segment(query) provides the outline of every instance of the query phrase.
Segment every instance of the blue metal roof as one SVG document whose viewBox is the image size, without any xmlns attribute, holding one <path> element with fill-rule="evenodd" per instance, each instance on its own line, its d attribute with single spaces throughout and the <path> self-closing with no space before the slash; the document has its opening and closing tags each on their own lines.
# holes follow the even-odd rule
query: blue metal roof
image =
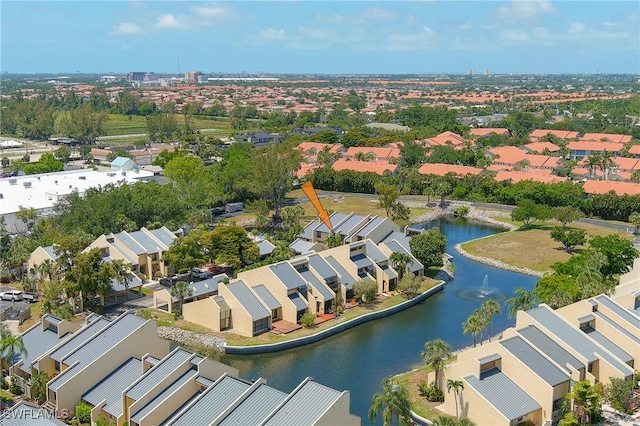
<svg viewBox="0 0 640 426">
<path fill-rule="evenodd" d="M 321 281 L 307 268 L 302 268 L 298 270 L 301 275 L 306 279 L 314 290 L 321 295 L 325 301 L 333 300 L 335 297 L 335 293 L 330 289 Z"/>
<path fill-rule="evenodd" d="M 263 384 L 253 390 L 253 392 L 248 396 L 221 421 L 217 426 L 259 425 L 262 420 L 287 398 L 287 394 Z"/>
<path fill-rule="evenodd" d="M 168 402 L 168 399 L 172 397 L 174 393 L 177 390 L 183 387 L 188 383 L 195 381 L 196 377 L 198 376 L 198 372 L 194 370 L 188 370 L 160 393 L 146 404 L 139 410 L 131 416 L 131 421 L 139 425 L 145 417 L 160 406 Z M 195 390 L 192 394 L 196 394 Z"/>
<path fill-rule="evenodd" d="M 227 288 L 244 308 L 254 321 L 268 317 L 271 317 L 271 313 L 260 301 L 243 281 L 238 281 L 227 284 Z"/>
<path fill-rule="evenodd" d="M 411 237 L 410 237 L 399 231 L 393 231 L 382 240 L 386 245 L 390 241 L 394 240 L 398 242 L 407 252 L 411 253 L 411 250 L 409 242 Z"/>
<path fill-rule="evenodd" d="M 325 280 L 337 279 L 337 273 L 331 267 L 324 258 L 317 254 L 312 254 L 308 258 L 309 267 L 315 271 Z"/>
<path fill-rule="evenodd" d="M 515 420 L 528 414 L 537 411 L 543 407 L 538 403 L 522 389 L 498 369 L 494 368 L 482 373 L 479 379 L 474 376 L 469 376 L 463 377 L 469 386 L 475 390 L 509 421 Z"/>
<path fill-rule="evenodd" d="M 31 363 L 58 344 L 68 336 L 68 334 L 58 339 L 58 333 L 48 329 L 43 329 L 42 323 L 39 323 L 22 334 L 22 340 L 26 351 L 26 355 L 23 353 L 16 353 L 15 361 L 22 358 L 23 362 L 20 366 L 20 369 L 27 374 L 31 374 Z"/>
<path fill-rule="evenodd" d="M 312 248 L 318 243 L 302 240 L 304 239 L 297 239 L 288 246 L 297 253 L 304 253 L 312 250 Z"/>
<path fill-rule="evenodd" d="M 357 280 L 357 279 L 350 274 L 336 259 L 331 256 L 327 256 L 325 259 L 331 266 L 340 276 L 342 285 L 344 285 L 347 290 L 351 290 L 353 285 Z"/>
<path fill-rule="evenodd" d="M 293 293 L 288 295 L 289 299 L 293 302 L 297 309 L 297 311 L 301 311 L 307 309 L 307 305 L 305 301 L 301 299 L 298 293 Z"/>
<path fill-rule="evenodd" d="M 622 334 L 640 346 L 640 337 L 630 332 L 608 317 L 600 312 L 595 312 L 594 314 L 598 320 L 605 322 Z"/>
<path fill-rule="evenodd" d="M 345 220 L 340 223 L 338 227 L 334 227 L 334 233 L 338 235 L 348 235 L 353 232 L 354 232 L 356 227 L 360 225 L 367 217 L 355 214 L 352 214 Z"/>
<path fill-rule="evenodd" d="M 177 368 L 178 366 L 183 364 L 193 357 L 194 353 L 190 352 L 178 347 L 171 353 L 161 360 L 161 362 L 153 367 L 145 373 L 141 380 L 139 381 L 126 392 L 126 396 L 136 400 L 140 399 L 145 394 L 156 386 L 159 381 L 167 376 Z"/>
<path fill-rule="evenodd" d="M 526 341 L 517 335 L 511 338 L 500 340 L 499 343 L 503 346 L 531 370 L 552 387 L 570 380 L 569 374 L 561 370 L 545 357 L 526 342 Z"/>
<path fill-rule="evenodd" d="M 569 352 L 536 327 L 532 325 L 516 331 L 535 346 L 539 350 L 563 368 L 567 368 L 567 365 L 569 365 L 577 370 L 585 368 L 585 365 Z"/>
<path fill-rule="evenodd" d="M 386 265 L 383 265 L 381 268 L 386 275 L 387 275 L 389 279 L 394 279 L 398 278 L 398 276 L 397 272 L 393 269 Z"/>
<path fill-rule="evenodd" d="M 280 308 L 281 306 L 280 302 L 274 297 L 264 285 L 260 284 L 253 287 L 252 288 L 265 305 L 270 309 L 273 310 Z"/>
<path fill-rule="evenodd" d="M 388 256 L 383 253 L 378 247 L 377 245 L 370 240 L 365 240 L 365 246 L 366 254 L 374 263 L 378 263 L 383 262 L 388 260 Z"/>
<path fill-rule="evenodd" d="M 373 262 L 366 255 L 362 254 L 358 254 L 358 255 L 351 257 L 350 260 L 359 268 L 373 267 Z"/>
<path fill-rule="evenodd" d="M 123 414 L 122 392 L 143 374 L 141 360 L 134 358 L 130 358 L 92 388 L 82 396 L 83 400 L 92 405 L 95 406 L 106 400 L 106 404 L 103 406 L 103 410 L 117 418 Z"/>
<path fill-rule="evenodd" d="M 271 254 L 275 248 L 275 247 L 270 241 L 266 240 L 262 240 L 257 243 L 258 246 L 260 251 L 260 256 L 266 256 Z"/>
<path fill-rule="evenodd" d="M 300 238 L 302 238 L 306 240 L 312 240 L 313 238 L 314 233 L 317 227 L 321 224 L 321 220 L 313 220 L 313 221 L 306 225 L 301 233 L 299 234 Z"/>
<path fill-rule="evenodd" d="M 302 278 L 291 265 L 287 262 L 282 262 L 275 265 L 269 266 L 270 269 L 276 276 L 284 285 L 287 290 L 290 290 L 302 287 L 306 287 L 306 284 Z"/>
</svg>

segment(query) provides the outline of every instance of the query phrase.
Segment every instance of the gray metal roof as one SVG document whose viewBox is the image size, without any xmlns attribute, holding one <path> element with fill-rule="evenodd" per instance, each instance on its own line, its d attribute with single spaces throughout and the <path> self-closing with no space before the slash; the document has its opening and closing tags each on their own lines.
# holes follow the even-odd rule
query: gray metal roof
<svg viewBox="0 0 640 426">
<path fill-rule="evenodd" d="M 586 334 L 594 340 L 601 346 L 606 349 L 610 352 L 620 360 L 626 363 L 633 361 L 634 357 L 629 354 L 606 337 L 595 329 L 591 327 L 587 327 L 583 329 Z"/>
<path fill-rule="evenodd" d="M 31 373 L 31 363 L 36 360 L 55 346 L 65 339 L 69 335 L 66 335 L 59 339 L 58 337 L 58 333 L 48 329 L 43 329 L 42 323 L 39 323 L 22 334 L 22 339 L 26 352 L 26 356 L 22 353 L 16 353 L 16 359 L 22 359 L 23 363 L 20 367 L 21 370 L 29 374 Z"/>
<path fill-rule="evenodd" d="M 338 212 L 334 212 L 330 217 L 330 222 L 334 230 L 350 215 Z M 314 230 L 325 233 L 329 233 L 330 232 L 327 226 L 321 221 L 320 225 Z"/>
<path fill-rule="evenodd" d="M 347 235 L 353 232 L 355 228 L 361 224 L 367 217 L 359 215 L 353 214 L 345 220 L 336 228 L 334 226 L 334 232 L 337 236 L 338 234 L 342 235 Z"/>
<path fill-rule="evenodd" d="M 46 314 L 42 317 L 42 321 L 45 321 L 49 323 L 57 326 L 58 325 L 62 322 L 62 320 L 50 314 Z"/>
<path fill-rule="evenodd" d="M 110 247 L 110 250 L 114 250 L 122 256 L 126 261 L 132 265 L 138 265 L 139 261 L 139 258 L 137 254 L 133 254 L 129 251 L 124 249 L 122 246 L 123 242 L 115 242 L 113 243 L 109 243 Z"/>
<path fill-rule="evenodd" d="M 367 257 L 368 257 L 376 263 L 384 262 L 388 260 L 388 256 L 381 251 L 377 245 L 370 240 L 365 240 L 365 247 Z"/>
<path fill-rule="evenodd" d="M 495 361 L 501 359 L 501 355 L 497 353 L 494 353 L 477 359 L 480 364 L 484 364 L 486 363 Z"/>
<path fill-rule="evenodd" d="M 540 404 L 538 403 L 522 389 L 498 369 L 494 368 L 482 373 L 479 378 L 472 376 L 463 377 L 469 386 L 475 390 L 509 421 L 517 419 L 542 408 Z"/>
<path fill-rule="evenodd" d="M 390 278 L 388 279 L 393 279 L 398 278 L 398 274 L 395 270 L 391 268 L 387 265 L 383 265 L 381 268 L 385 274 Z"/>
<path fill-rule="evenodd" d="M 614 368 L 626 376 L 633 373 L 633 369 L 616 358 L 601 350 L 601 348 L 586 337 L 579 329 L 568 324 L 559 317 L 555 312 L 545 305 L 543 305 L 526 312 L 533 318 L 541 324 L 563 342 L 571 347 L 588 360 L 588 362 L 593 362 L 601 358 L 607 362 Z"/>
<path fill-rule="evenodd" d="M 403 253 L 410 256 L 413 260 L 407 264 L 408 269 L 412 272 L 416 272 L 423 269 L 423 265 L 417 261 L 410 251 L 409 251 L 396 240 L 392 240 L 388 241 L 383 242 L 392 252 L 396 253 Z"/>
<path fill-rule="evenodd" d="M 557 364 L 564 368 L 568 365 L 578 370 L 586 366 L 569 352 L 536 327 L 531 325 L 521 329 L 517 330 L 521 335 L 535 346 L 539 350 L 545 354 Z"/>
<path fill-rule="evenodd" d="M 594 298 L 600 304 L 608 308 L 621 318 L 623 319 L 638 330 L 640 335 L 640 318 L 633 312 L 622 307 L 616 303 L 608 297 L 604 295 L 601 295 Z"/>
<path fill-rule="evenodd" d="M 230 376 L 224 376 L 211 387 L 201 394 L 199 398 L 171 423 L 174 426 L 182 426 L 207 425 L 221 414 L 238 398 L 251 386 L 247 383 Z"/>
<path fill-rule="evenodd" d="M 301 275 L 307 280 L 313 289 L 323 297 L 325 301 L 333 300 L 335 297 L 335 293 L 330 289 L 322 282 L 307 268 L 302 268 L 298 270 Z"/>
<path fill-rule="evenodd" d="M 217 293 L 219 288 L 219 283 L 225 279 L 230 278 L 224 273 L 201 281 L 189 283 L 187 288 L 190 288 L 192 292 L 186 299 L 199 297 L 206 294 L 213 293 Z M 176 297 L 172 295 L 172 300 L 175 304 L 180 300 Z"/>
<path fill-rule="evenodd" d="M 128 234 L 137 242 L 137 243 L 143 247 L 146 253 L 157 253 L 162 251 L 166 248 L 163 247 L 155 240 L 143 231 L 135 231 Z"/>
<path fill-rule="evenodd" d="M 589 314 L 582 317 L 578 318 L 577 319 L 578 323 L 582 324 L 583 323 L 589 322 L 593 320 L 595 320 L 595 316 L 593 314 Z"/>
<path fill-rule="evenodd" d="M 129 233 L 124 231 L 113 235 L 114 239 L 113 245 L 118 246 L 124 246 L 137 255 L 148 253 L 145 248 L 135 237 L 135 232 Z M 139 233 L 141 231 L 135 231 Z"/>
<path fill-rule="evenodd" d="M 289 299 L 293 302 L 299 312 L 300 311 L 307 309 L 307 305 L 304 300 L 301 299 L 298 293 L 293 293 L 288 295 Z"/>
<path fill-rule="evenodd" d="M 640 346 L 640 337 L 630 332 L 608 317 L 600 312 L 595 312 L 594 314 L 598 320 L 605 322 L 622 334 Z"/>
<path fill-rule="evenodd" d="M 55 391 L 80 370 L 104 354 L 133 332 L 141 327 L 148 321 L 131 313 L 127 313 L 116 320 L 102 330 L 86 343 L 75 350 L 63 358 L 62 362 L 69 366 L 77 363 L 76 367 L 67 369 L 54 378 L 48 385 L 49 388 Z"/>
<path fill-rule="evenodd" d="M 198 376 L 195 380 L 195 382 L 199 384 L 208 388 L 208 387 L 212 386 L 215 382 L 214 380 L 211 380 L 203 376 Z"/>
<path fill-rule="evenodd" d="M 238 281 L 227 284 L 227 289 L 235 296 L 238 301 L 245 309 L 254 321 L 267 317 L 271 317 L 271 313 L 261 302 L 243 281 Z"/>
<path fill-rule="evenodd" d="M 141 360 L 134 358 L 130 358 L 92 388 L 89 391 L 82 395 L 82 399 L 91 405 L 95 406 L 106 400 L 103 410 L 117 418 L 123 414 L 122 392 L 143 374 Z"/>
<path fill-rule="evenodd" d="M 116 279 L 111 279 L 111 290 L 117 292 L 124 291 L 128 288 L 129 289 L 134 289 L 143 286 L 142 280 L 136 275 L 132 274 L 127 288 Z M 106 259 L 103 260 L 107 261 Z"/>
<path fill-rule="evenodd" d="M 159 363 L 161 360 L 153 356 L 149 355 L 144 358 L 146 362 L 152 365 L 153 366 Z"/>
<path fill-rule="evenodd" d="M 552 387 L 570 380 L 570 376 L 565 372 L 560 369 L 539 352 L 537 351 L 523 339 L 519 336 L 515 336 L 511 338 L 500 340 L 499 343 L 503 346 L 531 370 Z"/>
<path fill-rule="evenodd" d="M 290 394 L 286 400 L 270 418 L 265 421 L 262 425 L 267 426 L 296 426 L 313 425 L 340 397 L 344 393 L 325 386 L 311 380 L 304 383 Z"/>
<path fill-rule="evenodd" d="M 357 279 L 350 274 L 336 259 L 331 256 L 328 256 L 325 258 L 331 266 L 340 276 L 342 285 L 344 285 L 347 290 L 350 290 Z"/>
<path fill-rule="evenodd" d="M 321 220 L 314 220 L 308 224 L 304 227 L 302 232 L 299 234 L 300 238 L 303 238 L 307 240 L 311 240 L 313 239 L 313 235 L 317 227 L 321 224 Z"/>
<path fill-rule="evenodd" d="M 371 259 L 369 259 L 366 255 L 362 254 L 358 254 L 350 258 L 350 260 L 358 267 L 356 268 L 361 268 L 372 267 L 373 263 Z"/>
<path fill-rule="evenodd" d="M 163 227 L 149 231 L 154 237 L 158 239 L 167 247 L 171 246 L 171 245 L 176 238 L 177 240 L 177 236 L 167 228 L 163 226 Z"/>
<path fill-rule="evenodd" d="M 282 283 L 283 283 L 287 290 L 295 289 L 302 287 L 306 287 L 306 284 L 302 278 L 291 265 L 287 262 L 282 262 L 275 265 L 269 266 L 270 269 Z"/>
<path fill-rule="evenodd" d="M 337 275 L 336 271 L 331 268 L 327 261 L 317 254 L 312 254 L 308 258 L 309 267 L 316 272 L 325 280 L 337 279 Z"/>
<path fill-rule="evenodd" d="M 312 248 L 316 243 L 308 241 L 306 241 L 302 239 L 297 239 L 288 246 L 297 253 L 304 253 L 312 250 Z"/>
<path fill-rule="evenodd" d="M 145 394 L 156 386 L 159 381 L 167 376 L 177 368 L 178 366 L 183 364 L 193 357 L 194 353 L 188 351 L 180 347 L 179 347 L 162 359 L 160 363 L 148 370 L 136 384 L 126 391 L 126 396 L 136 400 L 140 399 Z"/>
<path fill-rule="evenodd" d="M 61 362 L 65 356 L 89 340 L 107 326 L 111 323 L 107 318 L 100 317 L 76 332 L 65 341 L 65 342 L 49 355 L 54 361 Z"/>
<path fill-rule="evenodd" d="M 252 288 L 254 291 L 262 301 L 269 309 L 274 310 L 280 308 L 281 306 L 280 302 L 274 297 L 264 285 L 260 284 L 253 287 Z"/>
<path fill-rule="evenodd" d="M 217 426 L 257 425 L 282 402 L 286 399 L 287 394 L 263 384 L 259 386 L 248 396 L 221 421 Z"/>
<path fill-rule="evenodd" d="M 188 370 L 160 393 L 146 404 L 139 410 L 131 416 L 131 421 L 140 424 L 145 417 L 161 405 L 167 402 L 167 400 L 173 396 L 174 392 L 189 383 L 194 381 L 198 375 L 198 372 L 194 370 Z"/>
<path fill-rule="evenodd" d="M 379 216 L 376 216 L 371 220 L 356 233 L 357 236 L 362 238 L 366 238 L 370 232 L 371 232 L 378 226 L 382 223 L 384 222 L 384 218 L 383 218 Z"/>
<path fill-rule="evenodd" d="M 390 241 L 394 240 L 398 242 L 407 252 L 411 253 L 411 250 L 409 242 L 411 237 L 406 235 L 402 232 L 398 231 L 394 231 L 389 234 L 383 238 L 382 242 L 386 244 Z"/>
<path fill-rule="evenodd" d="M 55 250 L 53 246 L 45 246 L 47 247 L 42 247 L 44 251 L 48 254 L 51 259 L 55 260 L 59 257 L 58 256 L 55 252 Z"/>
<path fill-rule="evenodd" d="M 23 401 L 21 401 L 9 410 L 5 411 L 0 411 L 0 424 L 3 426 L 65 426 L 66 424 L 61 421 L 54 418 L 44 409 L 30 403 Z"/>
<path fill-rule="evenodd" d="M 260 256 L 265 256 L 271 254 L 275 248 L 275 245 L 270 242 L 271 241 L 266 240 L 262 240 L 257 243 L 260 252 Z"/>
</svg>

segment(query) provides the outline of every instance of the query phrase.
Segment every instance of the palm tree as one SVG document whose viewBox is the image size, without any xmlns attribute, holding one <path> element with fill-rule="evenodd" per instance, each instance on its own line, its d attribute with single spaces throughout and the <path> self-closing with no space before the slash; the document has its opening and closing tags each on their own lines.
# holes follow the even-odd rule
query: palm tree
<svg viewBox="0 0 640 426">
<path fill-rule="evenodd" d="M 515 318 L 518 311 L 521 310 L 527 310 L 531 309 L 539 303 L 539 300 L 535 290 L 526 290 L 519 287 L 514 290 L 515 296 L 507 299 L 503 302 L 509 307 L 508 318 Z"/>
<path fill-rule="evenodd" d="M 500 305 L 494 299 L 490 299 L 482 304 L 481 309 L 488 331 L 488 339 L 491 339 L 491 333 L 492 319 L 494 315 L 500 313 Z"/>
<path fill-rule="evenodd" d="M 458 419 L 452 416 L 449 416 L 444 414 L 440 414 L 433 422 L 433 426 L 476 426 L 469 418 L 465 417 Z"/>
<path fill-rule="evenodd" d="M 389 260 L 391 261 L 394 268 L 399 274 L 398 280 L 402 279 L 407 268 L 408 264 L 412 262 L 412 257 L 405 253 L 399 252 L 395 252 L 390 255 Z"/>
<path fill-rule="evenodd" d="M 601 160 L 600 167 L 603 173 L 603 180 L 607 180 L 610 169 L 616 165 L 612 158 L 612 153 L 608 151 L 605 150 L 603 154 L 601 156 Z"/>
<path fill-rule="evenodd" d="M 451 347 L 448 343 L 440 339 L 435 339 L 425 343 L 424 348 L 421 355 L 425 364 L 432 367 L 435 372 L 435 385 L 439 390 L 439 371 L 442 370 L 450 354 Z"/>
<path fill-rule="evenodd" d="M 635 226 L 634 235 L 638 235 L 640 231 L 640 212 L 635 212 L 631 213 L 628 219 L 628 221 L 634 225 Z"/>
<path fill-rule="evenodd" d="M 42 404 L 46 398 L 46 385 L 50 378 L 47 373 L 40 371 L 36 371 L 32 373 L 31 378 L 30 384 L 31 388 L 31 397 L 36 400 L 40 404 Z"/>
<path fill-rule="evenodd" d="M 601 161 L 601 157 L 599 153 L 597 153 L 590 155 L 587 159 L 587 168 L 589 171 L 589 177 L 592 178 L 594 177 L 594 169 L 598 168 L 600 165 Z"/>
<path fill-rule="evenodd" d="M 189 287 L 189 283 L 182 281 L 177 281 L 172 287 L 170 292 L 172 296 L 177 298 L 179 303 L 179 315 L 182 316 L 182 307 L 184 299 L 190 296 L 193 291 L 192 287 Z"/>
<path fill-rule="evenodd" d="M 394 416 L 399 422 L 410 417 L 411 405 L 409 398 L 409 394 L 406 388 L 400 385 L 394 383 L 390 377 L 384 379 L 382 384 L 383 390 L 381 393 L 375 393 L 372 398 L 372 404 L 369 410 L 368 415 L 369 420 L 374 423 L 380 410 L 383 410 L 383 426 L 391 426 Z"/>
<path fill-rule="evenodd" d="M 456 409 L 456 418 L 458 418 L 458 397 L 461 390 L 464 390 L 464 383 L 460 380 L 456 380 L 448 379 L 447 382 L 447 388 L 448 394 L 453 388 L 454 392 L 455 401 Z"/>
<path fill-rule="evenodd" d="M 21 335 L 16 336 L 10 335 L 5 336 L 0 343 L 0 356 L 10 363 L 12 368 L 15 364 L 17 354 L 21 354 L 25 359 L 28 354 Z"/>
<path fill-rule="evenodd" d="M 462 325 L 464 334 L 472 334 L 473 338 L 473 347 L 476 347 L 477 343 L 477 336 L 481 333 L 485 326 L 484 321 L 479 311 L 474 311 L 467 319 Z"/>
</svg>

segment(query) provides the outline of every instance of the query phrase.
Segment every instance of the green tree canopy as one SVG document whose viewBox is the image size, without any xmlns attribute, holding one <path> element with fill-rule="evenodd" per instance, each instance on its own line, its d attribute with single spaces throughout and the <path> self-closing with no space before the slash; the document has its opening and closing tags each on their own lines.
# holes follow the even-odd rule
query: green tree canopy
<svg viewBox="0 0 640 426">
<path fill-rule="evenodd" d="M 425 232 L 412 236 L 409 242 L 412 254 L 421 262 L 426 269 L 432 266 L 442 266 L 443 262 L 442 257 L 446 249 L 447 241 L 446 237 L 436 228 L 432 228 Z"/>
</svg>

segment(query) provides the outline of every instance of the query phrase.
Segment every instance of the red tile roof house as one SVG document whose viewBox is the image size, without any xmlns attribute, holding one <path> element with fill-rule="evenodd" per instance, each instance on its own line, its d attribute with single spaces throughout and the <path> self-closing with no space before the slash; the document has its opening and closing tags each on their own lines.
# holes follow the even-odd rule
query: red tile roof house
<svg viewBox="0 0 640 426">
<path fill-rule="evenodd" d="M 550 142 L 532 142 L 521 147 L 524 151 L 528 153 L 535 153 L 542 154 L 545 150 L 545 149 L 549 152 L 554 153 L 560 150 L 559 146 Z"/>
<path fill-rule="evenodd" d="M 613 156 L 617 157 L 624 146 L 623 143 L 594 141 L 584 140 L 575 141 L 569 142 L 568 146 L 570 159 L 575 160 L 579 160 L 595 153 L 603 154 L 605 151 L 612 153 Z"/>
<path fill-rule="evenodd" d="M 605 194 L 613 190 L 617 195 L 640 195 L 640 184 L 636 183 L 615 181 L 595 180 L 589 180 L 584 183 L 583 187 L 586 194 Z"/>
<path fill-rule="evenodd" d="M 441 176 L 445 176 L 451 173 L 455 174 L 454 175 L 463 177 L 469 174 L 478 175 L 482 173 L 483 169 L 478 168 L 469 166 L 457 165 L 438 163 L 428 163 L 421 166 L 417 171 L 421 174 L 432 174 Z"/>
<path fill-rule="evenodd" d="M 563 139 L 576 139 L 579 137 L 579 133 L 577 132 L 561 130 L 535 129 L 529 136 L 529 139 L 533 142 L 538 142 L 542 138 L 550 134 L 558 138 Z"/>
<path fill-rule="evenodd" d="M 508 135 L 508 129 L 504 128 L 473 128 L 471 129 L 470 130 L 470 135 L 476 137 L 480 137 L 489 136 L 490 134 L 503 135 Z"/>
<path fill-rule="evenodd" d="M 587 141 L 595 141 L 610 142 L 619 143 L 623 144 L 631 141 L 633 137 L 630 135 L 610 134 L 604 133 L 586 133 L 579 139 Z"/>
<path fill-rule="evenodd" d="M 500 181 L 511 180 L 513 184 L 521 181 L 530 180 L 535 182 L 548 183 L 554 183 L 567 181 L 567 178 L 549 174 L 539 173 L 531 171 L 528 172 L 503 170 L 498 172 L 495 177 L 495 181 Z"/>
<path fill-rule="evenodd" d="M 400 155 L 399 149 L 395 148 L 369 147 L 349 147 L 342 155 L 343 158 L 347 159 L 356 159 L 359 153 L 366 155 L 372 155 L 375 162 L 376 161 L 388 161 L 392 158 L 399 159 Z"/>
<path fill-rule="evenodd" d="M 637 156 L 635 157 L 640 159 L 640 145 L 634 145 L 630 147 L 629 152 L 631 154 Z"/>
<path fill-rule="evenodd" d="M 462 136 L 450 131 L 446 131 L 432 138 L 428 138 L 422 141 L 425 145 L 429 147 L 442 146 L 450 145 L 458 149 L 462 148 L 465 144 L 465 140 Z"/>
<path fill-rule="evenodd" d="M 394 176 L 397 172 L 398 165 L 389 163 L 384 161 L 369 162 L 363 161 L 351 161 L 347 159 L 339 159 L 333 164 L 332 168 L 337 172 L 343 170 L 350 170 L 360 172 L 372 172 L 382 176 L 386 170 L 390 171 Z"/>
</svg>

